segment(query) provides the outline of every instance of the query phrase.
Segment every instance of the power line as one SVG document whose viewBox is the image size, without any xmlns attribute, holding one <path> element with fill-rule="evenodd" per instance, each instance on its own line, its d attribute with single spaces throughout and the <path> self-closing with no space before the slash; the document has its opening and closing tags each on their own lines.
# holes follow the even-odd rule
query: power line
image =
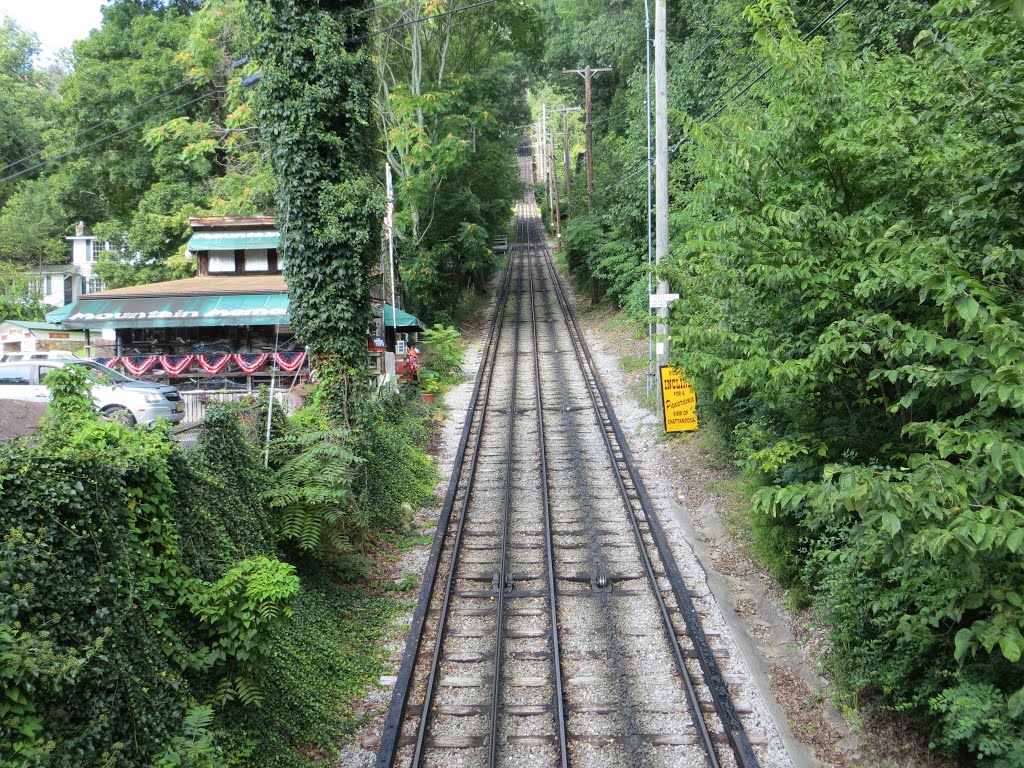
<svg viewBox="0 0 1024 768">
<path fill-rule="evenodd" d="M 732 104 L 739 100 L 755 85 L 762 80 L 774 69 L 776 65 L 771 65 L 763 70 L 757 77 L 713 113 L 699 122 L 703 125 L 714 119 Z M 801 38 L 803 42 L 807 42 L 826 24 L 836 17 L 852 0 L 843 0 L 833 11 Z M 701 116 L 725 94 L 737 86 L 742 79 L 729 87 L 725 92 L 710 103 L 706 109 L 702 111 Z M 670 151 L 675 152 L 689 136 L 684 136 L 673 147 Z M 817 10 L 812 15 L 804 24 L 808 23 L 819 14 L 824 5 Z M 748 76 L 753 69 L 752 67 L 744 77 Z M 764 61 L 763 57 L 755 66 Z"/>
<path fill-rule="evenodd" d="M 23 33 L 33 38 L 38 45 L 40 53 L 47 52 L 53 57 L 57 52 L 49 46 L 43 43 L 41 36 L 22 22 L 19 18 L 15 16 L 4 6 L 0 6 L 0 11 Z"/>
<path fill-rule="evenodd" d="M 199 82 L 202 78 L 196 77 L 188 80 L 174 87 L 155 95 L 124 111 L 113 117 L 107 118 L 89 127 L 83 129 L 70 136 L 63 139 L 67 143 L 81 136 L 116 120 L 127 116 L 158 99 Z M 0 168 L 0 173 L 14 166 L 36 157 L 44 152 L 45 148 L 22 157 Z"/>
<path fill-rule="evenodd" d="M 223 91 L 225 88 L 217 87 L 209 90 L 198 96 L 143 119 L 115 132 L 107 134 L 86 144 L 55 156 L 29 168 L 24 169 L 0 179 L 0 184 L 5 183 L 26 173 L 33 171 L 99 144 L 117 136 L 121 135 L 157 118 L 188 106 L 218 92 Z"/>
<path fill-rule="evenodd" d="M 767 67 L 752 81 L 713 113 L 701 119 L 714 105 L 742 83 L 765 60 L 763 56 L 739 78 L 726 89 L 715 97 L 695 118 L 699 120 L 698 125 L 703 125 L 714 119 L 741 98 L 774 69 L 774 65 Z M 825 25 L 837 16 L 852 0 L 842 0 L 842 2 L 811 30 L 802 36 L 801 40 L 806 43 Z M 646 159 L 637 170 L 603 189 L 607 192 L 614 189 L 643 172 L 650 166 Z M 796 30 L 801 29 L 813 21 L 832 0 L 828 0 L 816 9 Z M 669 149 L 669 154 L 674 154 L 690 136 L 686 134 Z"/>
<path fill-rule="evenodd" d="M 359 43 L 388 32 L 425 21 L 451 15 L 460 12 L 470 10 L 496 2 L 499 0 L 480 0 L 481 1 L 469 5 L 463 6 L 439 13 L 413 19 L 403 22 L 363 35 L 358 35 L 345 41 L 345 45 L 351 45 Z"/>
</svg>

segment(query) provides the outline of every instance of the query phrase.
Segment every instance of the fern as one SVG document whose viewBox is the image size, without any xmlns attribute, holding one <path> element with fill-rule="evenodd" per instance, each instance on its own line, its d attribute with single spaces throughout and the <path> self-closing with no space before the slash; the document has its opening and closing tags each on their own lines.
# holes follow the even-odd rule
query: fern
<svg viewBox="0 0 1024 768">
<path fill-rule="evenodd" d="M 280 537 L 295 543 L 301 550 L 318 554 L 336 562 L 358 552 L 358 546 L 365 538 L 368 527 L 358 513 L 352 487 L 353 469 L 360 461 L 350 448 L 350 435 L 345 429 L 287 432 L 271 444 L 271 458 L 274 471 L 269 488 L 262 495 L 263 500 L 274 513 Z"/>
</svg>

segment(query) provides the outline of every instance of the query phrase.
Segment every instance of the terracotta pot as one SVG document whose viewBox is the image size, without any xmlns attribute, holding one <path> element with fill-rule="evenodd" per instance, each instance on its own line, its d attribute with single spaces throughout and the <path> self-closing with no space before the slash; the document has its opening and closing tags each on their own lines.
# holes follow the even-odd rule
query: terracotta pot
<svg viewBox="0 0 1024 768">
<path fill-rule="evenodd" d="M 426 403 L 430 403 L 434 402 L 435 398 L 435 394 L 428 392 L 420 392 L 419 395 L 422 402 Z"/>
</svg>

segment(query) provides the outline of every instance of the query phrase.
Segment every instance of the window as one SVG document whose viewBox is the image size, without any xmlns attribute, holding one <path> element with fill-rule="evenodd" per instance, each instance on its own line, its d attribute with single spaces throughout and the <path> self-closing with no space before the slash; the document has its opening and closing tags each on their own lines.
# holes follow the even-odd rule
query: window
<svg viewBox="0 0 1024 768">
<path fill-rule="evenodd" d="M 88 278 L 87 292 L 91 293 L 103 290 L 103 284 L 101 279 L 96 277 Z"/>
<path fill-rule="evenodd" d="M 232 273 L 236 272 L 234 251 L 209 251 L 209 260 L 208 273 Z"/>
<path fill-rule="evenodd" d="M 267 272 L 269 268 L 268 253 L 266 250 L 253 250 L 245 252 L 245 272 Z"/>
<path fill-rule="evenodd" d="M 40 384 L 44 383 L 45 376 L 49 373 L 53 371 L 58 370 L 58 366 L 51 366 L 45 365 L 39 367 L 38 375 Z"/>
<path fill-rule="evenodd" d="M 44 287 L 43 292 L 44 296 L 49 295 L 52 291 L 52 275 L 46 275 L 44 279 Z"/>
<path fill-rule="evenodd" d="M 13 366 L 0 367 L 0 385 L 31 385 L 31 373 L 32 367 L 29 365 L 17 365 Z"/>
<path fill-rule="evenodd" d="M 85 277 L 80 277 L 80 293 L 83 294 L 87 292 L 87 281 Z"/>
</svg>

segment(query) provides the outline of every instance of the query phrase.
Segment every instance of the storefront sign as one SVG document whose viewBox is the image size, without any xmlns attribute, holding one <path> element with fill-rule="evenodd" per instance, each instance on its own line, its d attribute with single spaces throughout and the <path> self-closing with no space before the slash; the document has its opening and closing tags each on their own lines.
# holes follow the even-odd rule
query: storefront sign
<svg viewBox="0 0 1024 768">
<path fill-rule="evenodd" d="M 368 351 L 386 351 L 386 341 L 383 336 L 375 334 L 368 335 Z"/>
<path fill-rule="evenodd" d="M 694 431 L 698 428 L 696 409 L 696 398 L 693 384 L 686 381 L 677 370 L 669 366 L 662 366 L 660 370 L 663 412 L 664 423 L 666 432 Z"/>
</svg>

